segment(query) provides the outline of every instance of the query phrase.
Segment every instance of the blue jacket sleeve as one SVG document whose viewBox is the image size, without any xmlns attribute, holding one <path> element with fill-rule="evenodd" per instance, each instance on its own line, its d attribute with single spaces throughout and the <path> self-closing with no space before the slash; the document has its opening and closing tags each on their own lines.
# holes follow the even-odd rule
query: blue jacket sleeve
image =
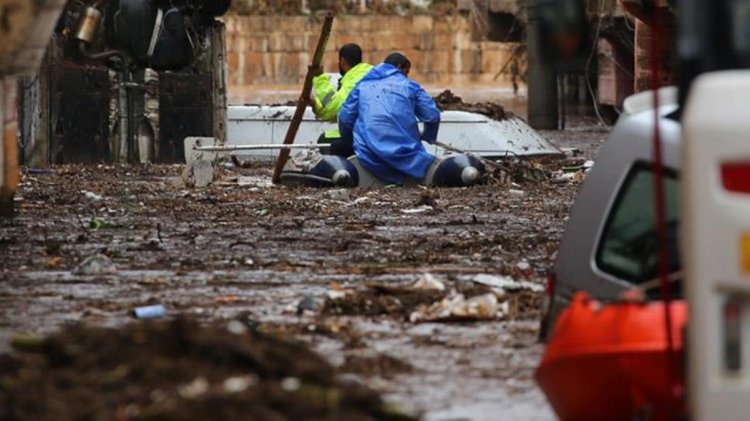
<svg viewBox="0 0 750 421">
<path fill-rule="evenodd" d="M 352 137 L 354 126 L 358 116 L 359 110 L 359 88 L 357 86 L 350 94 L 339 112 L 338 119 L 339 131 L 342 137 Z"/>
<path fill-rule="evenodd" d="M 429 96 L 423 88 L 418 87 L 416 95 L 416 107 L 415 112 L 417 119 L 424 123 L 424 130 L 422 134 L 422 139 L 432 144 L 436 141 L 438 132 L 441 114 L 432 97 Z"/>
</svg>

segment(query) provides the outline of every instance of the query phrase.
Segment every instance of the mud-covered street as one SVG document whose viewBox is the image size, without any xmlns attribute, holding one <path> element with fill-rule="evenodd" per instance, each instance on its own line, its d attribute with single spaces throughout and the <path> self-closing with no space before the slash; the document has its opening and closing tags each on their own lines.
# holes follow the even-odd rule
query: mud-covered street
<svg viewBox="0 0 750 421">
<path fill-rule="evenodd" d="M 168 319 L 181 315 L 203 322 L 226 322 L 237 318 L 271 335 L 291 336 L 310 345 L 343 373 L 372 387 L 400 409 L 430 419 L 546 419 L 553 416 L 531 377 L 543 348 L 536 343 L 538 307 L 545 273 L 550 266 L 581 176 L 559 178 L 560 170 L 590 158 L 608 131 L 587 120 L 564 132 L 544 132 L 561 147 L 578 147 L 582 153 L 575 158 L 508 164 L 516 184 L 508 185 L 492 179 L 488 185 L 463 189 L 401 188 L 339 190 L 272 186 L 270 164 L 255 164 L 250 168 L 222 165 L 217 183 L 205 189 L 186 189 L 180 181 L 180 166 L 57 166 L 48 171 L 24 171 L 17 200 L 18 217 L 0 225 L 0 303 L 0 349 L 12 352 L 11 342 L 19 333 L 45 335 L 71 324 L 118 327 L 133 320 L 132 309 L 151 304 L 164 304 Z M 487 320 L 473 321 L 471 317 L 432 322 L 428 317 L 429 306 L 460 293 L 466 298 L 493 296 L 500 310 Z M 492 288 L 486 280 L 516 280 L 514 288 Z M 419 280 L 441 284 L 445 289 L 414 289 Z"/>
</svg>

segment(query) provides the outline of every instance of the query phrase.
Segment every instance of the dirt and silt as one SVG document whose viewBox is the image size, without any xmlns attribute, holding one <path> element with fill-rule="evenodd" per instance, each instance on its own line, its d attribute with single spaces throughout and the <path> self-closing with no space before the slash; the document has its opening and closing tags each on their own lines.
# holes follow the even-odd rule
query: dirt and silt
<svg viewBox="0 0 750 421">
<path fill-rule="evenodd" d="M 179 184 L 180 166 L 61 165 L 50 172 L 24 172 L 17 200 L 18 218 L 0 222 L 0 304 L 0 349 L 11 354 L 0 358 L 0 418 L 23 419 L 110 418 L 341 419 L 385 419 L 410 414 L 432 419 L 528 419 L 552 417 L 540 392 L 533 386 L 532 373 L 543 348 L 536 343 L 536 311 L 542 293 L 536 288 L 497 288 L 479 278 L 539 286 L 551 263 L 581 177 L 559 178 L 557 171 L 591 157 L 607 130 L 584 124 L 569 131 L 544 133 L 561 145 L 581 147 L 584 156 L 571 160 L 549 160 L 517 166 L 516 184 L 491 184 L 464 189 L 402 188 L 341 190 L 271 186 L 269 164 L 257 164 L 252 168 L 220 167 L 219 182 L 205 189 L 186 189 Z M 494 308 L 478 320 L 450 316 L 436 322 L 429 318 L 432 306 L 459 297 L 490 300 Z M 165 305 L 168 321 L 153 324 L 133 320 L 132 309 L 151 304 Z M 97 254 L 104 261 L 94 265 L 80 263 Z M 56 335 L 41 343 L 37 335 Z"/>
</svg>

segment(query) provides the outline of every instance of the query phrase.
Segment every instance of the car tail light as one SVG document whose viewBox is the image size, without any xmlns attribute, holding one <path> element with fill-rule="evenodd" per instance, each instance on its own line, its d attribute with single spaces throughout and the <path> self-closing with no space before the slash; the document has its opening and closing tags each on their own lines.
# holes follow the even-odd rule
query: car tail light
<svg viewBox="0 0 750 421">
<path fill-rule="evenodd" d="M 743 193 L 750 193 L 750 162 L 736 162 L 732 163 L 723 163 L 721 166 L 721 170 L 722 182 L 725 189 L 732 192 Z"/>
<path fill-rule="evenodd" d="M 742 304 L 740 300 L 734 297 L 728 297 L 723 306 L 724 360 L 724 369 L 731 371 L 740 371 L 742 364 L 741 351 L 741 330 Z"/>
</svg>

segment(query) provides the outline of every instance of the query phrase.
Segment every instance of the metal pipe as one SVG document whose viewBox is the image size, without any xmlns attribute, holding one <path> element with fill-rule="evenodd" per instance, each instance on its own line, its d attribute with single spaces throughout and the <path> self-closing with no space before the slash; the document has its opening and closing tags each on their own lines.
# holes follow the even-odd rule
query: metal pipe
<svg viewBox="0 0 750 421">
<path fill-rule="evenodd" d="M 118 50 L 109 50 L 97 53 L 93 53 L 88 51 L 86 42 L 80 39 L 79 44 L 79 52 L 85 57 L 92 60 L 99 61 L 107 59 L 114 57 L 119 57 L 123 62 L 127 62 L 128 56 L 125 52 Z"/>
<path fill-rule="evenodd" d="M 194 151 L 207 152 L 227 152 L 249 150 L 280 149 L 318 149 L 331 146 L 327 144 L 259 144 L 257 145 L 240 145 L 218 146 L 198 146 L 193 148 Z"/>
</svg>

